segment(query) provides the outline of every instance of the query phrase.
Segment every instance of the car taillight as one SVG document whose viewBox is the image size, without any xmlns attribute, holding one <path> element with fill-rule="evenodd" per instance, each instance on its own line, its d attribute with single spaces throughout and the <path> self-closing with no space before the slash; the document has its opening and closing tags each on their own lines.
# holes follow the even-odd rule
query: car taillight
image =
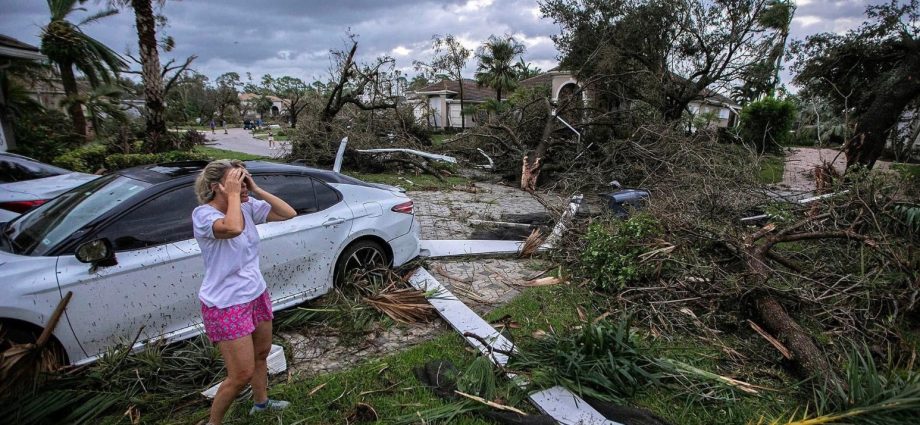
<svg viewBox="0 0 920 425">
<path fill-rule="evenodd" d="M 31 200 L 29 201 L 14 201 L 10 202 L 0 203 L 0 208 L 15 212 L 21 214 L 26 212 L 32 208 L 43 204 L 48 200 Z"/>
<path fill-rule="evenodd" d="M 414 205 L 413 201 L 407 201 L 409 202 L 402 203 L 392 207 L 392 211 L 400 213 L 410 214 L 414 214 Z"/>
</svg>

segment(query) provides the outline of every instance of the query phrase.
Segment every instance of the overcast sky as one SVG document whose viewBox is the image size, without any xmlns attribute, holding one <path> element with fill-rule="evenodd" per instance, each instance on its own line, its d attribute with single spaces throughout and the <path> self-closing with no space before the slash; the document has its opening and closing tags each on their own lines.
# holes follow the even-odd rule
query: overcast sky
<svg viewBox="0 0 920 425">
<path fill-rule="evenodd" d="M 168 26 L 163 33 L 173 36 L 177 48 L 165 57 L 199 56 L 193 67 L 211 78 L 229 71 L 238 72 L 244 79 L 247 71 L 257 80 L 264 73 L 295 76 L 309 81 L 326 78 L 329 66 L 329 49 L 344 49 L 348 30 L 359 36 L 359 55 L 367 60 L 384 53 L 396 58 L 398 67 L 413 75 L 412 60 L 424 60 L 429 56 L 432 35 L 450 33 L 458 36 L 467 47 L 474 48 L 491 34 L 512 34 L 526 45 L 525 60 L 545 70 L 556 65 L 558 52 L 549 37 L 560 30 L 552 21 L 541 17 L 537 0 L 454 0 L 432 1 L 394 0 L 168 0 L 161 12 L 168 18 Z M 810 34 L 827 31 L 843 32 L 863 22 L 865 6 L 879 0 L 797 0 L 798 8 L 793 24 L 792 38 L 803 38 Z M 0 0 L 0 33 L 30 44 L 39 45 L 40 28 L 48 22 L 47 3 L 42 0 Z M 137 49 L 133 12 L 126 10 L 117 15 L 85 26 L 83 30 L 120 53 Z M 101 9 L 106 2 L 89 0 L 86 5 L 90 13 Z M 471 60 L 466 73 L 472 76 L 476 61 Z M 73 22 L 88 14 L 80 12 Z"/>
</svg>

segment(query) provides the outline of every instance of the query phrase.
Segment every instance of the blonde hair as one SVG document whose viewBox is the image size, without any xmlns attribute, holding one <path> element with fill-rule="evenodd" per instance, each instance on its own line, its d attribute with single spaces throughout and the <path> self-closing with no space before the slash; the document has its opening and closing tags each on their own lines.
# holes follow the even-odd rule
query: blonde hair
<svg viewBox="0 0 920 425">
<path fill-rule="evenodd" d="M 246 168 L 242 161 L 234 159 L 221 159 L 210 162 L 201 172 L 195 180 L 195 193 L 200 204 L 205 204 L 213 200 L 216 194 L 212 186 L 221 182 L 222 179 L 227 170 L 231 168 Z"/>
</svg>

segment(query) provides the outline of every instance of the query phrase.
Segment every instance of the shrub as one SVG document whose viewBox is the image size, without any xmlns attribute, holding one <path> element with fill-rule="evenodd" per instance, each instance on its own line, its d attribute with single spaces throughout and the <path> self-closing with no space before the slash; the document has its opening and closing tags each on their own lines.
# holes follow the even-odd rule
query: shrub
<svg viewBox="0 0 920 425">
<path fill-rule="evenodd" d="M 635 214 L 625 221 L 609 220 L 596 221 L 590 225 L 586 236 L 587 244 L 581 256 L 581 268 L 585 275 L 591 278 L 595 288 L 607 291 L 615 291 L 648 277 L 654 272 L 655 266 L 638 258 L 648 250 L 642 243 L 662 233 L 660 225 L 654 217 L 645 213 Z"/>
<path fill-rule="evenodd" d="M 135 167 L 135 166 L 165 162 L 170 162 L 196 160 L 207 160 L 208 156 L 202 153 L 185 151 L 171 151 L 159 154 L 114 154 L 109 156 L 106 160 L 106 165 L 108 169 L 113 170 Z"/>
<path fill-rule="evenodd" d="M 79 136 L 74 134 L 70 120 L 64 113 L 56 110 L 46 110 L 39 113 L 31 114 L 25 114 L 12 121 L 16 138 L 16 145 L 15 152 L 31 157 L 44 162 L 52 162 L 54 158 L 63 154 L 74 147 L 79 146 L 83 139 Z"/>
<path fill-rule="evenodd" d="M 80 172 L 89 173 L 94 173 L 100 169 L 105 168 L 107 154 L 107 150 L 106 146 L 99 144 L 88 144 L 64 153 L 54 158 L 52 163 L 61 167 Z"/>
<path fill-rule="evenodd" d="M 791 101 L 772 98 L 766 98 L 759 101 L 751 102 L 742 109 L 739 129 L 742 140 L 755 146 L 760 153 L 768 150 L 775 150 L 787 142 L 790 136 L 790 131 L 795 119 L 795 105 Z"/>
</svg>

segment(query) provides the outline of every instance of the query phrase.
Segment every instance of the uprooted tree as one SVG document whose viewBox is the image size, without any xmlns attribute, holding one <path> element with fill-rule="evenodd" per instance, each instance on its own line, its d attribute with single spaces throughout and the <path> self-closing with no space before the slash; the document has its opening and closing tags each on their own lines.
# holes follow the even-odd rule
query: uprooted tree
<svg viewBox="0 0 920 425">
<path fill-rule="evenodd" d="M 348 50 L 332 51 L 333 62 L 329 81 L 322 92 L 315 92 L 305 107 L 298 131 L 293 138 L 291 157 L 316 166 L 327 166 L 332 164 L 341 139 L 349 138 L 344 160 L 349 167 L 366 171 L 379 171 L 390 164 L 398 164 L 427 172 L 441 178 L 440 174 L 422 160 L 398 153 L 381 156 L 371 153 L 361 153 L 360 149 L 385 147 L 420 148 L 429 140 L 424 130 L 419 127 L 409 106 L 398 104 L 398 97 L 405 84 L 402 74 L 395 69 L 395 61 L 390 56 L 379 57 L 369 64 L 358 62 L 356 58 L 358 44 L 353 37 Z"/>
<path fill-rule="evenodd" d="M 832 33 L 823 33 L 810 36 L 803 42 L 794 43 L 792 52 L 798 58 L 794 67 L 796 74 L 794 81 L 804 89 L 802 95 L 821 97 L 840 115 L 851 114 L 855 122 L 854 135 L 845 143 L 847 166 L 862 165 L 871 169 L 883 151 L 889 134 L 898 124 L 906 109 L 920 97 L 920 0 L 893 0 L 889 3 L 866 7 L 868 21 L 843 35 Z"/>
</svg>

